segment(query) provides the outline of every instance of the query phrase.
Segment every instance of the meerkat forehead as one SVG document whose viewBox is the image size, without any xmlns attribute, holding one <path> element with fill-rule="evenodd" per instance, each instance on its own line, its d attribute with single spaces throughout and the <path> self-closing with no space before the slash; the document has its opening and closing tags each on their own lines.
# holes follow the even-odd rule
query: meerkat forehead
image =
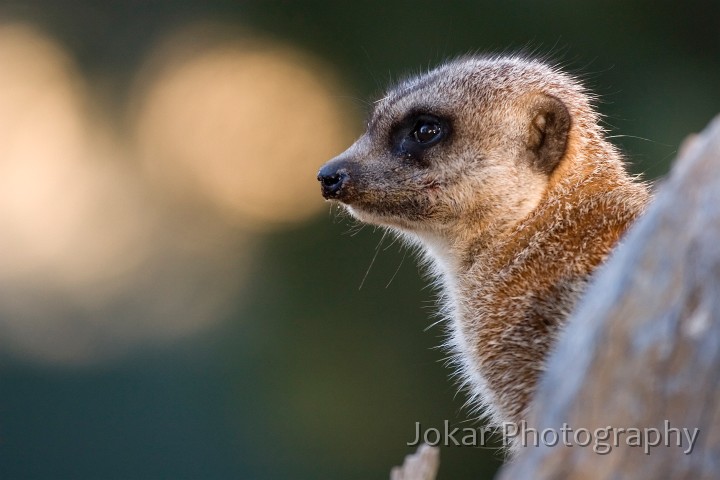
<svg viewBox="0 0 720 480">
<path fill-rule="evenodd" d="M 556 97 L 565 103 L 569 110 L 581 112 L 585 115 L 591 114 L 590 99 L 584 87 L 574 78 L 558 69 L 539 61 L 520 57 L 483 57 L 473 56 L 458 59 L 444 64 L 426 73 L 405 79 L 391 89 L 376 103 L 368 122 L 368 132 L 390 128 L 393 122 L 410 112 L 418 111 L 455 112 L 466 110 L 476 115 L 485 113 L 489 109 L 498 111 L 498 98 L 507 104 L 522 96 L 541 93 Z"/>
</svg>

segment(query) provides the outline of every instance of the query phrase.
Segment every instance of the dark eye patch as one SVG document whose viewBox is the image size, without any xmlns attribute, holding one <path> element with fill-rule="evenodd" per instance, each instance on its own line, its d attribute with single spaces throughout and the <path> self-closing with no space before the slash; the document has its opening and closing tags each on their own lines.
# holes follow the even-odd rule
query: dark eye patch
<svg viewBox="0 0 720 480">
<path fill-rule="evenodd" d="M 393 128 L 391 136 L 391 147 L 394 153 L 404 157 L 421 160 L 425 151 L 441 142 L 448 137 L 450 130 L 450 123 L 444 118 L 436 115 L 425 113 L 412 113 L 406 117 Z"/>
</svg>

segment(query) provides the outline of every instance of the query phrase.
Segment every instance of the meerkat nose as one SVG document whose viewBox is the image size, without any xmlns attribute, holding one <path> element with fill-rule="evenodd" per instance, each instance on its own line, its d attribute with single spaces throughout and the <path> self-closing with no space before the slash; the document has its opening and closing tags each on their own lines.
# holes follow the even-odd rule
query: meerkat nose
<svg viewBox="0 0 720 480">
<path fill-rule="evenodd" d="M 338 168 L 338 165 L 334 162 L 329 162 L 320 169 L 317 178 L 321 184 L 322 194 L 324 198 L 329 199 L 338 197 L 343 187 L 349 178 L 346 168 Z"/>
</svg>

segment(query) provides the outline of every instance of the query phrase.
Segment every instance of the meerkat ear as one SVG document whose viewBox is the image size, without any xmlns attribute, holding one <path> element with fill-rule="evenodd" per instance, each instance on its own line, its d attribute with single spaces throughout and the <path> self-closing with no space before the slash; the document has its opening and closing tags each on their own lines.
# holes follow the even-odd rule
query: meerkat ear
<svg viewBox="0 0 720 480">
<path fill-rule="evenodd" d="M 540 171 L 549 175 L 556 168 L 566 151 L 568 135 L 571 124 L 571 117 L 564 103 L 552 96 L 542 94 L 531 103 L 531 115 L 529 127 L 527 148 L 531 156 L 532 164 Z"/>
</svg>

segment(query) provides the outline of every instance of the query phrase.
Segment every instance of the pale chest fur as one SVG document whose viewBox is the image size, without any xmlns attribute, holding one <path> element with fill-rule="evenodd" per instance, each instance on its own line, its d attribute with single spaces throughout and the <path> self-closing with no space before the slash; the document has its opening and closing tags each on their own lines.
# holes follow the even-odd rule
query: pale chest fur
<svg viewBox="0 0 720 480">
<path fill-rule="evenodd" d="M 499 272 L 486 272 L 472 268 L 455 280 L 455 291 L 445 294 L 449 304 L 449 345 L 457 359 L 458 372 L 472 396 L 473 407 L 485 414 L 495 423 L 518 420 L 523 417 L 526 409 L 528 396 L 544 367 L 543 360 L 585 287 L 586 279 L 581 277 L 565 278 L 550 286 L 540 281 L 519 291 L 514 280 Z"/>
</svg>

